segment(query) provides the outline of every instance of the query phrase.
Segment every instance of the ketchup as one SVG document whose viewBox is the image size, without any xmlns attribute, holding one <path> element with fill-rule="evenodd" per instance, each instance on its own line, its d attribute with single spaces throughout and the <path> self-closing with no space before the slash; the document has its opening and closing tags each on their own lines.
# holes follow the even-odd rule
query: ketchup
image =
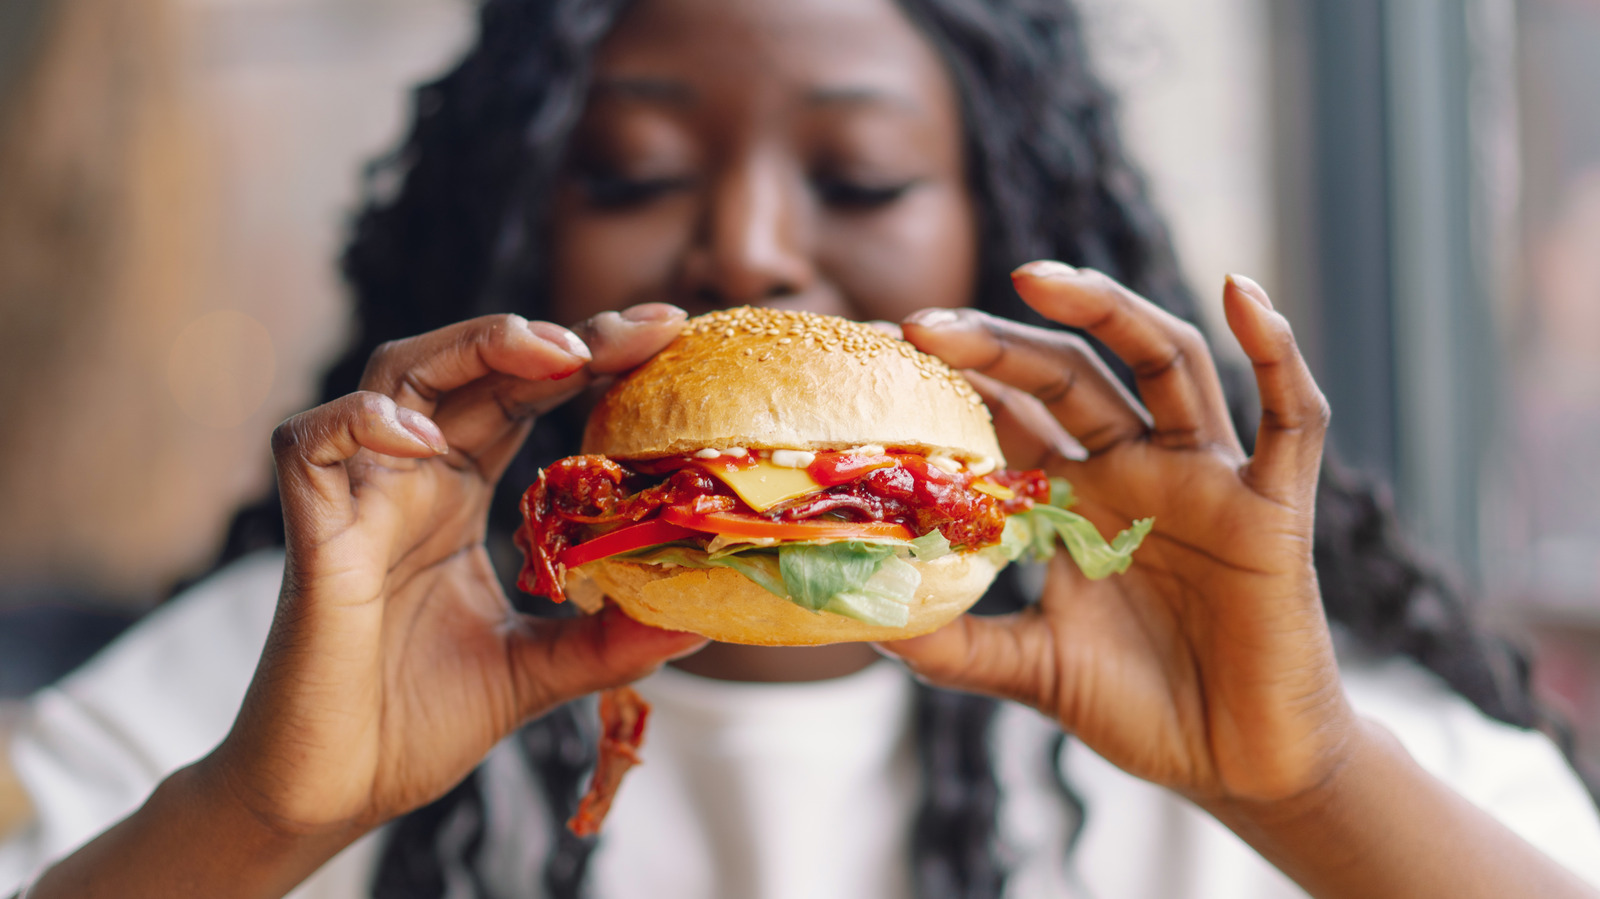
<svg viewBox="0 0 1600 899">
<path fill-rule="evenodd" d="M 1036 504 L 1049 502 L 1051 489 L 1048 478 L 1042 470 L 1029 470 L 1023 471 L 1006 469 L 995 471 L 986 476 L 989 480 L 1012 491 L 1016 495 L 1011 499 L 1001 501 L 1001 510 L 1007 514 L 1025 511 Z"/>
<path fill-rule="evenodd" d="M 967 472 L 949 472 L 930 464 L 923 456 L 908 453 L 878 454 L 821 453 L 809 472 L 821 484 L 834 483 L 831 489 L 781 504 L 768 512 L 787 520 L 801 520 L 829 513 L 859 521 L 888 521 L 904 525 L 920 536 L 937 529 L 957 548 L 977 548 L 999 542 L 1006 514 L 1025 510 L 1048 496 L 1048 482 L 1042 471 L 993 473 L 985 477 L 1002 486 L 1021 485 L 1012 499 L 1003 502 L 970 487 L 975 478 Z M 853 469 L 863 473 L 848 482 L 835 480 Z"/>
<path fill-rule="evenodd" d="M 884 454 L 871 454 L 847 452 L 821 452 L 807 469 L 813 480 L 825 487 L 831 487 L 851 482 L 874 470 L 890 467 L 896 464 L 894 457 Z"/>
<path fill-rule="evenodd" d="M 524 522 L 513 538 L 526 557 L 519 581 L 520 589 L 563 602 L 561 566 L 555 560 L 560 553 L 590 534 L 586 527 L 624 524 L 644 520 L 664 506 L 683 506 L 698 514 L 729 511 L 739 502 L 721 481 L 697 468 L 678 468 L 663 481 L 650 486 L 651 478 L 636 473 L 605 456 L 589 455 L 563 458 L 540 472 L 536 482 L 524 493 L 521 504 Z"/>
</svg>

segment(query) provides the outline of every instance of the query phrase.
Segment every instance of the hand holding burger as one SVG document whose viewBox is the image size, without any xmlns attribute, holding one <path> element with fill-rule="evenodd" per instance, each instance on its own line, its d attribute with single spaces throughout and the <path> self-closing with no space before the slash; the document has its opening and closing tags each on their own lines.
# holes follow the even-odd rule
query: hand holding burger
<svg viewBox="0 0 1600 899">
<path fill-rule="evenodd" d="M 190 788 L 190 806 L 222 805 L 219 820 L 266 823 L 282 832 L 256 827 L 237 838 L 272 840 L 333 850 L 387 819 L 433 800 L 465 777 L 497 742 L 528 719 L 562 702 L 637 678 L 704 641 L 645 627 L 617 614 L 571 621 L 541 621 L 515 613 L 499 586 L 482 541 L 493 486 L 537 416 L 597 378 L 634 368 L 676 336 L 684 313 L 660 304 L 600 316 L 571 330 L 514 316 L 485 316 L 384 346 L 368 365 L 359 391 L 289 419 L 273 437 L 289 552 L 278 616 L 238 720 L 218 750 L 176 779 Z"/>
<path fill-rule="evenodd" d="M 1106 528 L 1133 514 L 1154 516 L 1156 525 L 1125 575 L 1093 583 L 1056 558 L 1040 605 L 1004 619 L 965 618 L 938 633 L 886 646 L 933 683 L 1015 699 L 1042 710 L 1100 755 L 1135 775 L 1175 789 L 1206 805 L 1277 800 L 1311 791 L 1348 760 L 1361 729 L 1342 692 L 1311 555 L 1314 502 L 1327 409 L 1285 321 L 1255 282 L 1231 278 L 1223 295 L 1228 321 L 1256 372 L 1263 414 L 1253 457 L 1245 454 L 1230 421 L 1220 383 L 1202 334 L 1100 273 L 1037 262 L 1014 273 L 1017 291 L 1040 315 L 1087 331 L 1128 364 L 1135 376 L 1138 399 L 1125 390 L 1085 340 L 1071 334 L 1030 328 L 970 310 L 936 310 L 905 322 L 906 339 L 956 366 L 978 370 L 1009 388 L 993 403 L 1008 456 L 1070 479 L 1078 495 L 1077 511 Z M 1035 395 L 1088 452 L 1086 459 L 1065 458 L 1004 400 L 1019 393 Z"/>
</svg>

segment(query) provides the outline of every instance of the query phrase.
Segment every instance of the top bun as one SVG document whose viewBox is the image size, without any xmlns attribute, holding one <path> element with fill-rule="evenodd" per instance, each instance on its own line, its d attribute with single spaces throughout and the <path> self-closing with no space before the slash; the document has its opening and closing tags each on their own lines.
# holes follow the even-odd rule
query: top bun
<svg viewBox="0 0 1600 899">
<path fill-rule="evenodd" d="M 805 312 L 742 307 L 691 318 L 673 344 L 615 384 L 594 410 L 584 436 L 583 451 L 627 460 L 688 454 L 704 448 L 839 450 L 869 444 L 974 462 L 983 459 L 1004 463 L 988 410 L 970 384 L 942 362 L 877 329 L 841 318 Z"/>
</svg>

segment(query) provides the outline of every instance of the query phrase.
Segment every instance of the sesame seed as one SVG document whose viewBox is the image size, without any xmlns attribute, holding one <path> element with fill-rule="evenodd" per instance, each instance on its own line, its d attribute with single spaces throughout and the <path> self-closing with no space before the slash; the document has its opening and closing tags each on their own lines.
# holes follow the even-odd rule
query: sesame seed
<svg viewBox="0 0 1600 899">
<path fill-rule="evenodd" d="M 941 361 L 921 352 L 911 345 L 865 325 L 847 320 L 805 312 L 739 307 L 700 316 L 685 323 L 682 333 L 687 338 L 714 337 L 739 340 L 741 354 L 764 362 L 773 359 L 773 347 L 794 345 L 797 337 L 810 351 L 843 352 L 864 365 L 889 351 L 907 361 L 922 379 L 936 381 L 939 389 L 948 389 L 974 406 L 981 406 L 981 400 L 968 382 Z"/>
</svg>

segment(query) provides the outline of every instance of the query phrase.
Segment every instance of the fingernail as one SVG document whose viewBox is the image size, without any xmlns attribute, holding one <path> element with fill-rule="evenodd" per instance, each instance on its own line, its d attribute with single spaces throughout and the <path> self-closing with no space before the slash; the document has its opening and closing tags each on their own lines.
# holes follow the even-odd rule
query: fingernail
<svg viewBox="0 0 1600 899">
<path fill-rule="evenodd" d="M 400 424 L 436 454 L 442 454 L 449 451 L 449 445 L 437 424 L 419 412 L 405 407 L 396 407 L 396 417 Z"/>
<path fill-rule="evenodd" d="M 882 642 L 871 642 L 870 646 L 882 655 L 898 660 L 902 658 L 902 656 Z"/>
<path fill-rule="evenodd" d="M 1043 280 L 1069 278 L 1076 276 L 1079 272 L 1076 268 L 1055 260 L 1039 260 L 1024 264 L 1012 272 L 1012 277 L 1025 276 Z"/>
<path fill-rule="evenodd" d="M 546 322 L 530 322 L 529 329 L 532 333 L 578 359 L 588 362 L 592 357 L 587 345 L 572 332 L 559 326 Z"/>
<path fill-rule="evenodd" d="M 669 656 L 667 661 L 674 661 L 689 657 L 701 651 L 712 641 L 702 638 L 681 650 Z"/>
<path fill-rule="evenodd" d="M 913 313 L 905 319 L 906 323 L 928 328 L 943 328 L 959 326 L 963 323 L 963 317 L 959 311 L 946 308 L 928 308 Z"/>
<path fill-rule="evenodd" d="M 647 303 L 631 307 L 621 312 L 621 317 L 627 321 L 638 324 L 656 324 L 684 318 L 688 315 L 684 310 L 672 305 L 664 303 Z"/>
<path fill-rule="evenodd" d="M 1256 281 L 1247 276 L 1240 274 L 1229 274 L 1226 279 L 1238 290 L 1248 296 L 1265 309 L 1272 310 L 1274 307 L 1268 294 Z"/>
<path fill-rule="evenodd" d="M 1051 435 L 1050 443 L 1052 450 L 1065 459 L 1072 461 L 1087 461 L 1090 455 L 1087 449 L 1073 436 L 1063 429 L 1057 434 Z"/>
</svg>

